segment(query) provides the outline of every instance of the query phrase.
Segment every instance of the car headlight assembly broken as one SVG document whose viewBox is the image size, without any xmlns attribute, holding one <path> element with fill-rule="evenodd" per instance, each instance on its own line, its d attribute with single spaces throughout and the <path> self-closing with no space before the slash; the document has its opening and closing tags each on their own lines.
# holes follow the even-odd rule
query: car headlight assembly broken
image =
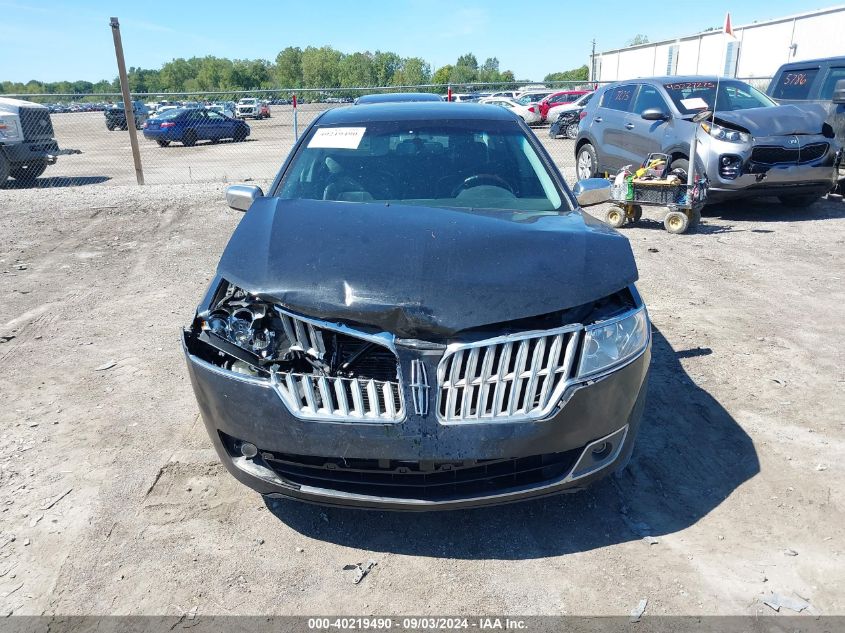
<svg viewBox="0 0 845 633">
<path fill-rule="evenodd" d="M 610 370 L 627 362 L 639 354 L 648 344 L 650 333 L 649 321 L 644 307 L 636 311 L 622 317 L 587 327 L 578 371 L 578 378 L 590 377 Z"/>
<path fill-rule="evenodd" d="M 324 329 L 292 316 L 273 303 L 224 281 L 206 309 L 198 314 L 191 329 L 194 339 L 206 344 L 197 350 L 206 361 L 235 373 L 267 378 L 277 372 L 288 372 L 352 378 L 363 377 L 379 380 L 395 380 L 397 373 L 396 361 L 391 352 L 381 345 L 353 338 L 341 332 Z"/>
</svg>

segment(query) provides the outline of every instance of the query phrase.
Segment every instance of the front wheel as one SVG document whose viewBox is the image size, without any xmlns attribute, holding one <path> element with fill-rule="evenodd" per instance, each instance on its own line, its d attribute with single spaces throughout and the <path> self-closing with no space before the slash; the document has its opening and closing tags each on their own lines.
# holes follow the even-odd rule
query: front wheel
<svg viewBox="0 0 845 633">
<path fill-rule="evenodd" d="M 109 122 L 109 123 L 106 124 L 107 126 L 108 131 L 114 131 L 115 129 L 115 125 Z"/>
<path fill-rule="evenodd" d="M 565 136 L 569 139 L 573 139 L 573 140 L 577 137 L 579 128 L 579 123 L 574 122 L 569 124 L 566 128 Z"/>
<path fill-rule="evenodd" d="M 10 169 L 10 175 L 16 180 L 28 185 L 32 185 L 38 177 L 42 175 L 46 169 L 47 165 L 46 161 L 38 161 L 15 167 Z"/>
<path fill-rule="evenodd" d="M 818 200 L 819 200 L 819 196 L 815 195 L 793 195 L 789 196 L 779 196 L 778 198 L 781 203 L 785 206 L 793 208 L 805 208 L 810 206 Z"/>
<path fill-rule="evenodd" d="M 156 140 L 157 144 L 161 147 L 167 147 L 170 143 L 170 141 L 168 140 Z"/>
<path fill-rule="evenodd" d="M 1 152 L 0 155 L 0 187 L 4 184 L 8 178 L 10 174 L 10 167 L 9 163 L 5 157 Z"/>
<path fill-rule="evenodd" d="M 576 163 L 578 180 L 582 180 L 591 178 L 595 176 L 598 170 L 598 161 L 595 149 L 589 144 L 584 144 L 579 150 L 577 156 Z"/>
<path fill-rule="evenodd" d="M 688 183 L 689 163 L 687 159 L 675 159 L 670 165 L 670 174 L 678 177 L 683 183 Z"/>
<path fill-rule="evenodd" d="M 233 139 L 236 142 L 241 142 L 245 140 L 247 136 L 246 130 L 241 127 L 234 132 Z"/>
</svg>

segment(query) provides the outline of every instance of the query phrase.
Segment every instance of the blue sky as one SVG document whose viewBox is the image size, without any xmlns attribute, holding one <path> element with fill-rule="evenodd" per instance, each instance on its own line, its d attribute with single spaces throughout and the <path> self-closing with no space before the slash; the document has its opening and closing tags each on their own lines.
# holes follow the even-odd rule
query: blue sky
<svg viewBox="0 0 845 633">
<path fill-rule="evenodd" d="M 569 69 L 588 62 L 592 38 L 596 38 L 598 51 L 620 47 L 639 32 L 655 41 L 693 33 L 711 26 L 721 27 L 727 10 L 735 26 L 835 5 L 804 0 L 709 0 L 697 11 L 688 0 L 671 3 L 640 3 L 618 0 L 554 2 L 515 0 L 399 0 L 237 1 L 143 0 L 138 2 L 34 0 L 0 0 L 0 32 L 4 61 L 0 69 L 0 80 L 25 81 L 89 80 L 110 79 L 117 75 L 108 18 L 116 13 L 120 20 L 127 66 L 158 68 L 171 58 L 210 55 L 233 58 L 273 58 L 286 46 L 330 45 L 342 51 L 389 50 L 404 56 L 421 56 L 435 68 L 455 61 L 462 53 L 473 52 L 480 62 L 493 55 L 499 58 L 502 70 L 512 69 L 518 78 L 540 79 L 548 73 Z"/>
</svg>

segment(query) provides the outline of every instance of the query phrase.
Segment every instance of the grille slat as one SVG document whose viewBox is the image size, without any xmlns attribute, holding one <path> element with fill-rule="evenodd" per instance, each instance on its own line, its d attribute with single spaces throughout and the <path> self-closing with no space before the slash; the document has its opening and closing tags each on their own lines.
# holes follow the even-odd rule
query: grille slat
<svg viewBox="0 0 845 633">
<path fill-rule="evenodd" d="M 398 360 L 390 348 L 377 342 L 373 342 L 362 335 L 359 345 L 382 348 L 380 356 L 365 366 L 366 358 L 356 361 L 355 371 L 360 373 L 356 377 L 324 375 L 320 373 L 304 373 L 296 371 L 278 371 L 273 376 L 273 382 L 276 390 L 291 412 L 301 418 L 336 421 L 397 422 L 405 418 L 404 401 L 401 385 L 398 379 Z M 307 320 L 298 318 L 276 307 L 285 335 L 291 343 L 291 350 L 302 352 L 323 360 L 327 354 L 323 328 Z M 379 372 L 374 375 L 389 379 L 382 380 L 367 376 L 361 368 L 374 367 Z M 388 357 L 393 357 L 396 362 L 394 371 L 387 371 Z M 348 338 L 357 339 L 347 328 L 343 334 Z"/>
<path fill-rule="evenodd" d="M 348 420 L 394 421 L 404 416 L 404 410 L 400 386 L 396 383 L 370 380 L 363 384 L 357 379 L 288 372 L 284 374 L 284 381 L 276 381 L 276 388 L 290 409 L 304 418 Z M 349 393 L 353 404 L 349 406 Z"/>
<path fill-rule="evenodd" d="M 441 419 L 446 422 L 485 421 L 506 421 L 516 419 L 537 419 L 548 415 L 560 399 L 573 370 L 573 361 L 579 337 L 580 325 L 550 331 L 529 333 L 459 346 L 447 351 L 438 367 L 438 412 Z"/>
</svg>

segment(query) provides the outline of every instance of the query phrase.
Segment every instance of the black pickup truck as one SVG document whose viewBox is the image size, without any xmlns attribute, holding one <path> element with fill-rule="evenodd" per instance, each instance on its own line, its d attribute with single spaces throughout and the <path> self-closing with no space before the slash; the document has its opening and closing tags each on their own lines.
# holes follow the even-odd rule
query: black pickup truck
<svg viewBox="0 0 845 633">
<path fill-rule="evenodd" d="M 124 103 L 122 101 L 107 108 L 104 112 L 107 130 L 111 131 L 118 129 L 125 130 L 128 128 Z M 140 130 L 144 122 L 149 117 L 149 110 L 145 104 L 140 101 L 133 101 L 133 110 L 136 128 Z"/>
</svg>

